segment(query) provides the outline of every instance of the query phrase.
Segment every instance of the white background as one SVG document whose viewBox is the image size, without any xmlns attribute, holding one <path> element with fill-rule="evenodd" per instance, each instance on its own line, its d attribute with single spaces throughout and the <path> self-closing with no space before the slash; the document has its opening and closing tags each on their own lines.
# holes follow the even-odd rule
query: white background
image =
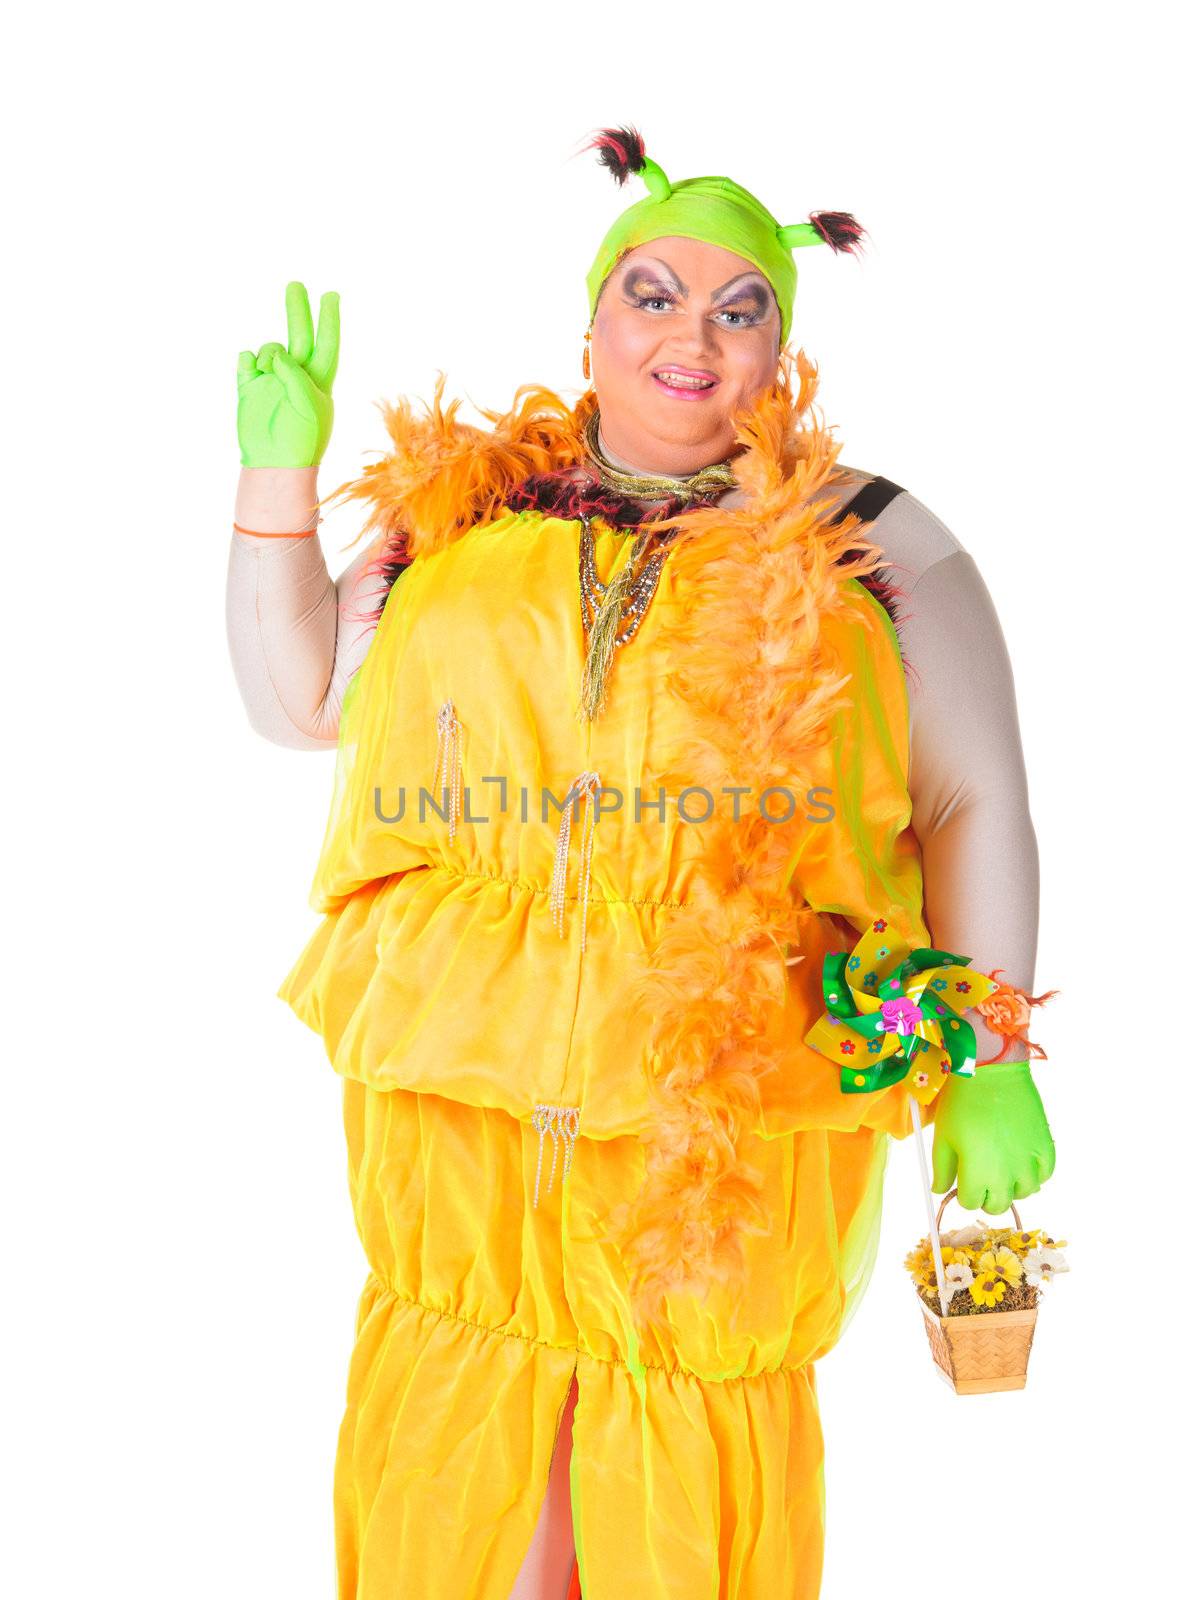
<svg viewBox="0 0 1202 1600">
<path fill-rule="evenodd" d="M 502 410 L 525 381 L 579 393 L 586 269 L 609 221 L 644 190 L 619 191 L 579 144 L 598 125 L 634 122 L 670 178 L 729 172 L 790 223 L 816 208 L 852 209 L 872 235 L 862 261 L 801 251 L 794 337 L 821 366 L 823 404 L 851 463 L 899 479 L 944 518 L 980 563 L 1006 631 L 1015 670 L 1044 882 L 1037 988 L 1062 990 L 1032 1030 L 1051 1058 L 1036 1070 L 1058 1143 L 1058 1173 L 1022 1212 L 1068 1240 L 1073 1271 L 1048 1292 L 1023 1393 L 958 1399 L 936 1377 L 901 1258 L 924 1224 L 911 1145 L 894 1150 L 878 1269 L 854 1324 L 818 1372 L 828 1447 L 827 1599 L 1161 1594 L 1197 1561 L 1188 1493 L 1198 1421 L 1186 1411 L 1195 1358 L 1197 1045 L 1195 817 L 1191 786 L 1199 486 L 1193 445 L 1198 231 L 1189 56 L 1167 5 L 576 7 L 334 7 L 293 5 L 66 7 L 9 26 L 6 98 L 6 529 L 9 552 L 8 1107 L 4 1121 L 6 1594 L 325 1599 L 334 1593 L 329 1482 L 363 1262 L 351 1222 L 336 1077 L 274 991 L 315 922 L 305 900 L 326 813 L 333 758 L 270 747 L 248 729 L 225 653 L 222 586 L 238 460 L 234 426 L 236 353 L 284 335 L 283 286 L 292 277 L 343 293 L 343 354 L 323 492 L 354 473 L 385 440 L 374 402 L 434 386 Z M 359 523 L 341 513 L 323 529 L 335 570 Z"/>
</svg>

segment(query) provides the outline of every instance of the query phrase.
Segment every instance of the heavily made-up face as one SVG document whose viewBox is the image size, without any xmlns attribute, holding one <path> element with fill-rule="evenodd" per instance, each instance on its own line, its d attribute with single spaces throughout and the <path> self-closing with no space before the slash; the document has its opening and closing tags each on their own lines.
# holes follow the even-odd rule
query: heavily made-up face
<svg viewBox="0 0 1202 1600">
<path fill-rule="evenodd" d="M 724 248 L 684 237 L 668 236 L 639 245 L 621 257 L 607 278 L 597 302 L 590 347 L 593 380 L 598 397 L 602 441 L 607 454 L 623 467 L 670 474 L 690 473 L 730 455 L 735 445 L 731 414 L 746 407 L 775 382 L 779 363 L 780 315 L 770 283 L 748 260 Z"/>
</svg>

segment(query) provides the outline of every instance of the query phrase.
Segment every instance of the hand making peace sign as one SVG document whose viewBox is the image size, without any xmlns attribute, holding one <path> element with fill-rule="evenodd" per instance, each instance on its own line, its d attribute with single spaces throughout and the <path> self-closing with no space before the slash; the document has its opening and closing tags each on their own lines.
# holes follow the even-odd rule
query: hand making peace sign
<svg viewBox="0 0 1202 1600">
<path fill-rule="evenodd" d="M 256 355 L 247 349 L 239 355 L 237 427 L 244 467 L 305 467 L 319 464 L 332 432 L 333 408 L 331 393 L 339 357 L 339 296 L 333 290 L 321 297 L 316 341 L 305 284 L 293 281 L 286 288 L 288 348 L 274 341 L 262 346 Z"/>
</svg>

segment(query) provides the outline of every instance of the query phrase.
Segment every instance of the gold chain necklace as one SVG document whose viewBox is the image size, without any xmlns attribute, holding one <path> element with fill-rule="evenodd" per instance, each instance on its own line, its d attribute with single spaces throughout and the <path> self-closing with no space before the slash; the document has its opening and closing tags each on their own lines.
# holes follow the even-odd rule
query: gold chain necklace
<svg viewBox="0 0 1202 1600">
<path fill-rule="evenodd" d="M 654 529 L 637 529 L 627 561 L 607 583 L 601 580 L 596 568 L 595 541 L 591 514 L 581 517 L 579 584 L 582 625 L 587 646 L 577 715 L 579 720 L 592 720 L 604 709 L 608 682 L 616 649 L 634 637 L 655 593 L 674 530 L 668 530 L 658 544 L 653 546 Z M 714 463 L 687 477 L 626 472 L 610 463 L 601 452 L 599 442 L 600 411 L 595 408 L 582 429 L 586 448 L 604 488 L 627 498 L 648 501 L 679 497 L 689 504 L 732 486 L 736 481 L 728 461 Z"/>
<path fill-rule="evenodd" d="M 690 502 L 723 489 L 734 487 L 736 482 L 729 460 L 711 464 L 690 475 L 679 477 L 662 474 L 632 473 L 617 467 L 602 454 L 599 437 L 600 407 L 593 409 L 583 427 L 582 433 L 587 452 L 604 487 L 628 499 L 651 500 L 680 497 Z"/>
</svg>

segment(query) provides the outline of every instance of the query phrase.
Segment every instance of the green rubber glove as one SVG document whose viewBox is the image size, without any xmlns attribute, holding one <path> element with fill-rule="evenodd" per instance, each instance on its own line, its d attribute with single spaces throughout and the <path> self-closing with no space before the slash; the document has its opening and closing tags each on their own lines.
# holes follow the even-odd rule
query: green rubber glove
<svg viewBox="0 0 1202 1600">
<path fill-rule="evenodd" d="M 1055 1148 L 1040 1095 L 1031 1075 L 1029 1062 L 1003 1062 L 979 1066 L 972 1077 L 950 1076 L 939 1095 L 934 1119 L 933 1190 L 941 1193 L 957 1185 L 959 1205 L 968 1210 L 981 1209 L 990 1214 L 1004 1213 L 1013 1200 L 1035 1193 L 1052 1174 L 1055 1164 Z"/>
<path fill-rule="evenodd" d="M 331 392 L 339 357 L 339 295 L 331 290 L 321 297 L 316 342 L 307 292 L 302 282 L 291 282 L 286 289 L 288 349 L 275 342 L 263 345 L 257 354 L 246 350 L 239 355 L 237 424 L 242 463 L 246 467 L 309 467 L 320 463 L 332 431 L 333 407 Z"/>
</svg>

